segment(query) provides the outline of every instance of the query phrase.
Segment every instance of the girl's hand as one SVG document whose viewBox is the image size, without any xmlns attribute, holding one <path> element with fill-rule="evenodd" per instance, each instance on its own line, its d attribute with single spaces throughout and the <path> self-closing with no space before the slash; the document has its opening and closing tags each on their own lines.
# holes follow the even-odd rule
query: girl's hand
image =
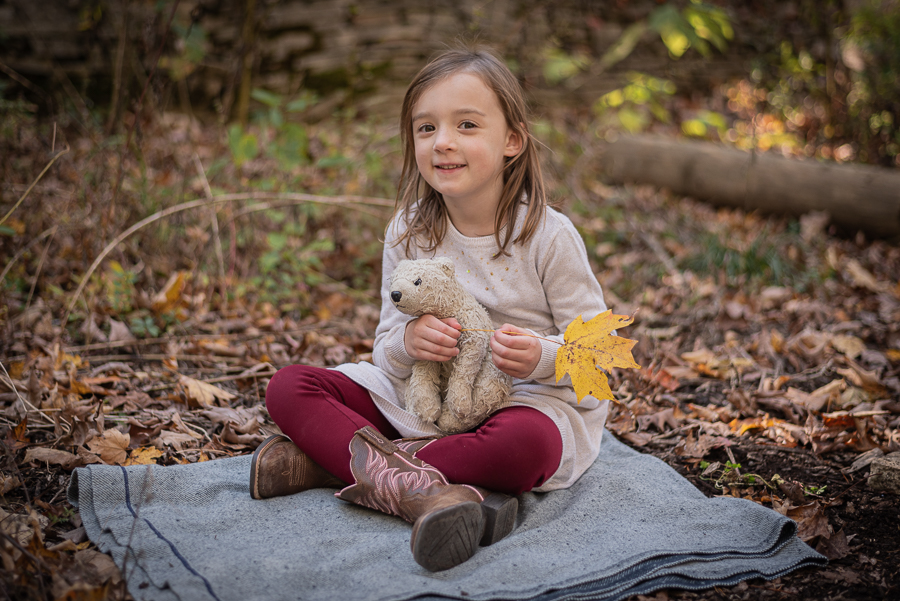
<svg viewBox="0 0 900 601">
<path fill-rule="evenodd" d="M 509 324 L 503 324 L 491 337 L 490 344 L 494 363 L 501 371 L 515 378 L 524 379 L 531 375 L 541 359 L 542 349 L 539 340 L 530 335 L 528 331 Z M 515 332 L 529 335 L 523 336 L 507 334 L 503 332 Z"/>
<path fill-rule="evenodd" d="M 441 320 L 430 314 L 425 314 L 409 322 L 405 328 L 404 341 L 407 353 L 415 360 L 446 361 L 459 354 L 459 350 L 456 346 L 462 326 L 455 318 L 448 318 Z"/>
</svg>

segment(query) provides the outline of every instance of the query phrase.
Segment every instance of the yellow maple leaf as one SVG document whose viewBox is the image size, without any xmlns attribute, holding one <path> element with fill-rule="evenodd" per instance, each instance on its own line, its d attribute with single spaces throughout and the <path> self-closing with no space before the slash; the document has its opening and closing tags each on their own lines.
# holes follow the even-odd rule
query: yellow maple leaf
<svg viewBox="0 0 900 601">
<path fill-rule="evenodd" d="M 630 325 L 633 321 L 633 317 L 612 314 L 610 309 L 585 323 L 581 315 L 571 322 L 566 329 L 564 336 L 565 344 L 558 349 L 555 363 L 557 383 L 567 372 L 571 378 L 578 402 L 588 395 L 601 400 L 614 399 L 605 371 L 614 367 L 633 368 L 641 367 L 634 361 L 631 351 L 637 341 L 610 335 L 613 330 Z"/>
<path fill-rule="evenodd" d="M 143 465 L 156 464 L 156 459 L 162 457 L 163 453 L 158 449 L 154 447 L 143 447 L 132 450 L 131 455 L 123 465 Z"/>
</svg>

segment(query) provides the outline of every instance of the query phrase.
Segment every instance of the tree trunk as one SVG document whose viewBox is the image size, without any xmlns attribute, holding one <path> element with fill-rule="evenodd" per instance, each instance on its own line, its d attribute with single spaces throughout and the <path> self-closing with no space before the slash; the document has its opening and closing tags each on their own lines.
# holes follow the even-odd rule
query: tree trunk
<svg viewBox="0 0 900 601">
<path fill-rule="evenodd" d="M 900 234 L 900 171 L 861 165 L 845 165 L 807 160 L 794 160 L 767 153 L 745 152 L 706 142 L 674 140 L 662 137 L 642 135 L 621 137 L 603 149 L 605 171 L 613 181 L 645 183 L 669 188 L 673 191 L 715 204 L 765 212 L 798 215 L 813 211 L 826 211 L 834 223 L 851 228 L 860 229 L 877 236 L 892 236 Z"/>
</svg>

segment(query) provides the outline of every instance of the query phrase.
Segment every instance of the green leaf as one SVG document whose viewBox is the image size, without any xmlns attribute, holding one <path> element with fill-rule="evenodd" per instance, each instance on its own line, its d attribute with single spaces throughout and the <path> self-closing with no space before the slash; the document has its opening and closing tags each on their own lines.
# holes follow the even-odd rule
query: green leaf
<svg viewBox="0 0 900 601">
<path fill-rule="evenodd" d="M 332 155 L 334 156 L 323 157 L 317 161 L 316 166 L 322 168 L 338 168 L 350 164 L 350 159 L 342 155 Z"/>
<path fill-rule="evenodd" d="M 642 113 L 630 108 L 626 107 L 619 110 L 618 115 L 619 121 L 625 129 L 631 133 L 635 133 L 643 130 L 648 124 L 648 118 Z"/>
<path fill-rule="evenodd" d="M 280 106 L 283 100 L 281 96 L 260 88 L 252 89 L 251 96 L 254 100 L 256 100 L 269 107 L 276 107 Z"/>
<path fill-rule="evenodd" d="M 288 103 L 285 108 L 287 112 L 301 112 L 314 105 L 318 101 L 318 97 L 313 92 L 305 91 L 300 97 Z"/>
<path fill-rule="evenodd" d="M 288 241 L 288 236 L 282 233 L 278 232 L 272 232 L 267 235 L 267 240 L 270 247 L 273 251 L 279 251 L 283 249 L 286 245 Z"/>
<path fill-rule="evenodd" d="M 280 254 L 277 252 L 273 251 L 265 254 L 260 258 L 259 262 L 261 271 L 266 274 L 272 271 L 282 260 Z"/>
<path fill-rule="evenodd" d="M 259 151 L 257 137 L 253 134 L 247 133 L 243 133 L 239 125 L 232 125 L 228 131 L 228 141 L 229 145 L 235 165 L 239 167 L 247 161 L 256 158 Z"/>
<path fill-rule="evenodd" d="M 13 236 L 16 234 L 15 230 L 5 225 L 0 225 L 0 235 L 5 236 Z"/>
<path fill-rule="evenodd" d="M 551 84 L 555 84 L 572 77 L 588 66 L 588 59 L 582 55 L 570 55 L 558 48 L 551 48 L 545 52 L 545 61 L 543 67 L 543 74 L 546 81 Z"/>
<path fill-rule="evenodd" d="M 599 64 L 601 71 L 605 71 L 611 67 L 629 56 L 647 29 L 647 23 L 644 21 L 638 21 L 627 28 L 603 55 L 599 60 Z"/>
<path fill-rule="evenodd" d="M 705 137 L 707 132 L 707 127 L 705 123 L 698 119 L 691 119 L 683 122 L 681 127 L 684 134 L 693 137 Z"/>
<path fill-rule="evenodd" d="M 309 141 L 306 129 L 300 125 L 292 123 L 287 123 L 280 130 L 276 138 L 272 151 L 273 156 L 280 162 L 282 168 L 289 169 L 305 163 L 307 159 L 306 154 L 308 149 Z"/>
</svg>

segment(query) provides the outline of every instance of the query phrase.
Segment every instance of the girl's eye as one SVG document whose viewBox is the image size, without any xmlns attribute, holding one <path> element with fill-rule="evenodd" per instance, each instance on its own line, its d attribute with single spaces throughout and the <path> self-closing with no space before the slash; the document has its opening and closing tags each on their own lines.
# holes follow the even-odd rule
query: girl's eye
<svg viewBox="0 0 900 601">
<path fill-rule="evenodd" d="M 419 126 L 418 131 L 422 133 L 429 133 L 433 131 L 434 131 L 434 126 L 430 124 L 424 124 Z"/>
<path fill-rule="evenodd" d="M 465 121 L 460 124 L 461 129 L 469 129 L 477 127 L 473 122 L 469 121 Z"/>
<path fill-rule="evenodd" d="M 421 278 L 419 278 L 415 280 L 414 283 L 415 286 L 419 286 L 422 282 Z"/>
</svg>

